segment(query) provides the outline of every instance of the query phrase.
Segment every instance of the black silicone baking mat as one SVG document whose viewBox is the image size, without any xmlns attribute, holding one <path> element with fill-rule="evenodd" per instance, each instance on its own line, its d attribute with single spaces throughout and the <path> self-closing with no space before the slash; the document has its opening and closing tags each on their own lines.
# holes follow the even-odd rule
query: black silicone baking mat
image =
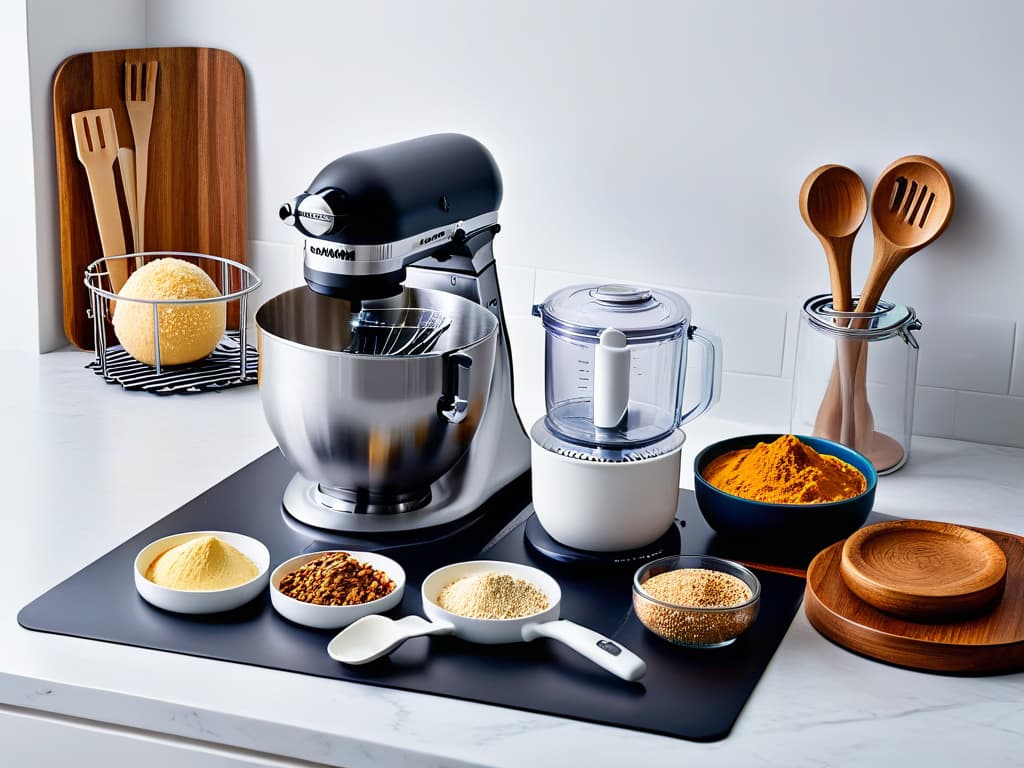
<svg viewBox="0 0 1024 768">
<path fill-rule="evenodd" d="M 19 624 L 30 629 L 463 699 L 701 741 L 725 738 L 799 608 L 804 586 L 801 578 L 758 570 L 763 589 L 760 613 L 754 625 L 731 646 L 710 650 L 686 649 L 669 644 L 644 629 L 631 610 L 631 570 L 581 570 L 555 564 L 528 550 L 522 532 L 529 513 L 529 476 L 524 476 L 500 493 L 480 516 L 433 531 L 405 534 L 382 541 L 336 536 L 289 522 L 280 509 L 280 497 L 292 471 L 278 451 L 273 450 L 42 595 L 19 613 Z M 539 566 L 558 578 L 563 592 L 562 615 L 612 637 L 644 658 L 649 670 L 640 683 L 624 683 L 556 643 L 544 641 L 506 646 L 475 646 L 453 638 L 419 638 L 408 642 L 389 657 L 362 667 L 347 667 L 330 660 L 324 648 L 334 632 L 311 630 L 289 623 L 274 612 L 267 593 L 239 610 L 211 617 L 183 617 L 147 605 L 135 591 L 131 569 L 137 552 L 156 538 L 192 530 L 230 530 L 257 537 L 271 549 L 271 568 L 300 552 L 339 547 L 385 552 L 403 563 L 409 577 L 405 597 L 392 615 L 421 614 L 420 582 L 432 569 L 451 562 L 479 558 L 509 560 Z M 682 551 L 728 555 L 696 510 L 691 492 L 681 492 L 679 517 Z"/>
</svg>

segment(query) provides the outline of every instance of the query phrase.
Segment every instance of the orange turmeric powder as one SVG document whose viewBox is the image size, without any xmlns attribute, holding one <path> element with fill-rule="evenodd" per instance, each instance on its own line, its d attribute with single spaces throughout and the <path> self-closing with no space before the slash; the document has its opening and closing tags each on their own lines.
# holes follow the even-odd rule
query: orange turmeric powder
<svg viewBox="0 0 1024 768">
<path fill-rule="evenodd" d="M 820 454 L 792 435 L 783 435 L 770 444 L 762 442 L 753 448 L 732 451 L 715 458 L 702 472 L 703 477 L 710 485 L 731 494 L 760 502 L 805 504 L 833 502 L 854 497 L 865 491 L 867 482 L 863 474 L 851 465 L 835 457 Z"/>
</svg>

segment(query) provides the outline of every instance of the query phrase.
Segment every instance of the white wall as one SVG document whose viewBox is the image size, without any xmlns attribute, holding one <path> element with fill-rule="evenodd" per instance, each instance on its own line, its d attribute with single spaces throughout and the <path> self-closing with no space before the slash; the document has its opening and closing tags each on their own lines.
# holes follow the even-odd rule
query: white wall
<svg viewBox="0 0 1024 768">
<path fill-rule="evenodd" d="M 7 148 L 3 165 L 4 184 L 0 184 L 0 227 L 6 234 L 6 253 L 2 258 L 4 294 L 0 304 L 0 348 L 36 351 L 38 347 L 36 284 L 35 231 L 33 225 L 33 197 L 35 185 L 32 155 L 26 149 L 32 146 L 32 124 L 27 110 L 17 107 L 27 104 L 29 99 L 29 76 L 25 5 L 21 2 L 0 4 L 0 68 L 5 73 L 0 79 L 0 103 L 11 107 L 0 110 L 0 138 Z"/>
<path fill-rule="evenodd" d="M 61 61 L 69 55 L 83 51 L 144 45 L 145 33 L 145 0 L 90 0 L 89 4 L 68 0 L 10 0 L 0 4 L 0 101 L 4 106 L 0 120 L 0 140 L 4 147 L 3 183 L 0 187 L 0 225 L 6 236 L 2 261 L 4 291 L 0 305 L 0 349 L 48 351 L 68 344 L 63 332 L 58 213 L 54 157 L 51 77 Z"/>
<path fill-rule="evenodd" d="M 228 0 L 147 0 L 147 43 L 227 47 L 242 59 L 249 79 L 251 226 L 255 257 L 289 258 L 292 250 L 265 250 L 264 242 L 294 242 L 275 217 L 278 202 L 301 190 L 321 166 L 341 153 L 433 131 L 452 130 L 474 134 L 493 150 L 506 179 L 498 255 L 515 295 L 508 297 L 519 366 L 535 384 L 523 396 L 535 412 L 539 398 L 535 323 L 526 319 L 530 300 L 577 273 L 678 286 L 695 299 L 696 320 L 718 328 L 727 339 L 726 394 L 718 414 L 784 428 L 788 418 L 797 312 L 804 297 L 828 289 L 824 257 L 799 217 L 795 196 L 806 173 L 825 161 L 849 164 L 870 184 L 887 163 L 905 153 L 928 153 L 945 164 L 957 185 L 957 216 L 941 240 L 900 269 L 887 294 L 917 307 L 923 322 L 917 432 L 1024 445 L 1024 331 L 1024 312 L 1018 300 L 1024 286 L 1024 221 L 1021 190 L 1024 54 L 1018 39 L 1024 7 L 1012 0 L 973 3 L 872 0 L 854 4 L 741 0 L 731 3 L 573 0 L 348 2 L 305 0 L 287 6 L 264 0 L 239 4 Z M 872 255 L 869 225 L 856 244 L 854 283 L 862 282 Z"/>
<path fill-rule="evenodd" d="M 141 15 L 146 45 L 208 45 L 229 49 L 242 59 L 249 82 L 250 255 L 273 291 L 297 280 L 293 234 L 276 220 L 277 203 L 302 189 L 325 162 L 348 151 L 434 131 L 455 130 L 475 135 L 493 150 L 506 179 L 499 251 L 521 380 L 535 383 L 522 397 L 537 406 L 536 322 L 526 318 L 531 300 L 576 274 L 623 278 L 679 287 L 694 301 L 697 321 L 721 331 L 727 344 L 725 394 L 718 415 L 783 428 L 788 420 L 797 311 L 804 296 L 827 289 L 824 256 L 797 214 L 796 195 L 805 174 L 824 161 L 849 164 L 871 184 L 884 165 L 904 153 L 928 153 L 947 165 L 958 191 L 956 217 L 943 239 L 902 267 L 887 294 L 917 307 L 923 322 L 917 432 L 1023 445 L 1024 436 L 1024 316 L 1017 299 L 1024 287 L 1024 221 L 1017 179 L 1022 170 L 1024 50 L 1017 40 L 1024 8 L 1014 0 L 959 2 L 865 0 L 855 5 L 801 0 L 732 3 L 574 0 L 344 2 L 301 0 L 288 5 L 266 0 L 105 0 L 108 11 L 126 7 L 128 19 L 107 26 L 130 38 Z M 89 38 L 106 25 L 66 19 L 76 3 L 30 2 L 30 15 L 73 48 L 109 47 Z M 854 283 L 862 282 L 872 253 L 867 226 L 856 245 Z M 39 101 L 38 76 L 60 60 L 55 54 L 33 71 L 33 97 Z M 36 179 L 50 184 L 40 157 L 37 124 Z M 40 241 L 54 229 L 41 221 Z"/>
<path fill-rule="evenodd" d="M 52 89 L 52 77 L 60 62 L 72 54 L 95 50 L 140 47 L 145 45 L 145 0 L 91 0 L 85 3 L 74 0 L 25 0 L 27 10 L 30 110 L 34 139 L 31 159 L 35 172 L 36 230 L 35 234 L 38 263 L 34 291 L 39 299 L 38 349 L 48 351 L 67 344 L 63 329 L 59 225 L 54 152 Z"/>
</svg>

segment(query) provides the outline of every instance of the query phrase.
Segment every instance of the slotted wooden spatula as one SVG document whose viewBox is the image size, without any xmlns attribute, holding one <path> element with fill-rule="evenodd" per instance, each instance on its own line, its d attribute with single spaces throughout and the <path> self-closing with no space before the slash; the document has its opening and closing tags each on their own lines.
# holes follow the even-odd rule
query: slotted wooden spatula
<svg viewBox="0 0 1024 768">
<path fill-rule="evenodd" d="M 144 62 L 125 62 L 125 92 L 124 99 L 134 139 L 135 159 L 136 214 L 137 228 L 135 239 L 136 251 L 145 251 L 146 198 L 148 182 L 148 162 L 149 148 L 156 94 L 157 77 L 159 65 L 157 61 Z"/>
<path fill-rule="evenodd" d="M 104 258 L 126 253 L 124 234 L 115 183 L 113 165 L 118 155 L 118 142 L 113 112 L 109 107 L 73 113 L 71 117 L 76 148 L 78 158 L 86 170 Z M 107 262 L 112 289 L 117 293 L 127 278 L 127 262 L 121 258 Z"/>
</svg>

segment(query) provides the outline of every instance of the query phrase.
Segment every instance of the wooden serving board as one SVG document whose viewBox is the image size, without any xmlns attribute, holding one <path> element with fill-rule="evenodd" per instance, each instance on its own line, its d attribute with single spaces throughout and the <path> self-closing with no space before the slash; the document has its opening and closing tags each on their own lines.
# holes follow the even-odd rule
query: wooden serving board
<svg viewBox="0 0 1024 768">
<path fill-rule="evenodd" d="M 897 665 L 931 671 L 982 674 L 1024 669 L 1024 537 L 982 529 L 973 529 L 995 541 L 1005 553 L 1007 562 L 1005 590 L 1001 599 L 990 612 L 967 620 L 945 623 L 930 623 L 907 620 L 883 613 L 860 599 L 848 588 L 841 574 L 842 542 L 835 543 L 817 555 L 808 568 L 805 595 L 805 612 L 811 624 L 828 639 L 855 652 Z"/>
<path fill-rule="evenodd" d="M 90 298 L 83 281 L 86 265 L 103 256 L 85 171 L 76 157 L 70 114 L 86 109 L 112 107 L 120 146 L 135 148 L 124 99 L 124 63 L 158 61 L 159 68 L 148 160 L 148 187 L 145 210 L 145 251 L 177 250 L 224 257 L 243 263 L 246 259 L 246 212 L 245 75 L 238 59 L 226 51 L 207 48 L 148 48 L 84 53 L 71 56 L 59 66 L 52 81 L 57 179 L 59 196 L 64 325 L 69 340 L 81 348 L 93 349 L 93 324 L 87 313 Z M 238 304 L 230 301 L 228 309 L 229 328 L 238 325 Z M 130 242 L 130 227 L 120 190 L 126 242 Z M 210 273 L 219 286 L 219 274 Z"/>
</svg>

